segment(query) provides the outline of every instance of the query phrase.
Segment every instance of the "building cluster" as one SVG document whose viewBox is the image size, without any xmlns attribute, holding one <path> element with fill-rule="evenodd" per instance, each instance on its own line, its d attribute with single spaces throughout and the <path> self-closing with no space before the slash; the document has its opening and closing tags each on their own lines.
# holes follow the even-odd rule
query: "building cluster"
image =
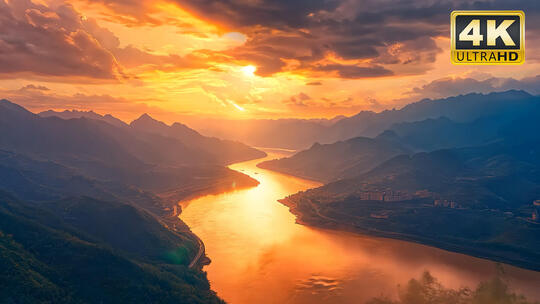
<svg viewBox="0 0 540 304">
<path fill-rule="evenodd" d="M 442 207 L 457 208 L 460 206 L 454 201 L 443 199 L 435 199 L 434 202 L 434 206 L 437 207 Z"/>
<path fill-rule="evenodd" d="M 364 190 L 356 192 L 355 196 L 361 200 L 372 201 L 391 202 L 406 201 L 414 199 L 433 199 L 433 206 L 437 207 L 458 208 L 462 207 L 456 202 L 452 200 L 446 199 L 442 199 L 438 194 L 431 192 L 427 190 L 420 190 L 413 193 L 410 193 L 406 191 L 396 191 L 387 189 L 385 190 Z M 540 200 L 538 200 L 538 205 L 540 209 Z"/>
<path fill-rule="evenodd" d="M 404 191 L 396 191 L 390 190 L 378 191 L 375 190 L 371 191 L 361 191 L 355 194 L 360 200 L 369 200 L 378 201 L 393 202 L 410 200 L 414 198 L 414 196 Z"/>
</svg>

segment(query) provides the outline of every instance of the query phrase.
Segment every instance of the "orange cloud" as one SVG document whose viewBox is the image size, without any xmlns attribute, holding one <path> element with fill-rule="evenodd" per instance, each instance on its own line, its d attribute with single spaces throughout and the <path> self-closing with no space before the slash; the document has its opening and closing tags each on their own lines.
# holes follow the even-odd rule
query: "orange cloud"
<svg viewBox="0 0 540 304">
<path fill-rule="evenodd" d="M 0 2 L 0 27 L 2 31 L 0 38 L 0 74 L 34 73 L 40 75 L 63 76 L 80 76 L 103 79 L 115 79 L 121 77 L 122 71 L 112 54 L 98 43 L 94 37 L 84 30 L 80 15 L 68 4 L 61 5 L 54 10 L 42 5 L 38 5 L 28 1 L 13 1 L 7 2 L 4 0 Z"/>
<path fill-rule="evenodd" d="M 448 12 L 455 8 L 503 8 L 510 5 L 501 0 L 480 0 L 473 3 L 463 0 L 436 2 L 428 0 L 409 0 L 385 2 L 374 0 L 359 2 L 343 0 L 261 0 L 255 1 L 233 0 L 220 1 L 214 0 L 73 0 L 68 3 L 62 0 L 14 1 L 0 0 L 0 92 L 38 106 L 60 108 L 62 102 L 75 108 L 88 109 L 95 107 L 123 113 L 136 112 L 143 104 L 176 114 L 238 118 L 257 117 L 303 117 L 349 115 L 361 110 L 379 110 L 400 105 L 413 99 L 467 91 L 520 87 L 509 79 L 501 85 L 499 79 L 513 77 L 526 89 L 534 90 L 535 81 L 520 81 L 537 74 L 538 60 L 535 50 L 540 46 L 540 36 L 537 30 L 538 10 L 530 1 L 518 0 L 512 3 L 513 8 L 525 9 L 527 13 L 527 62 L 521 67 L 482 67 L 482 71 L 491 74 L 496 81 L 469 75 L 473 67 L 455 67 L 444 58 L 448 52 Z"/>
</svg>

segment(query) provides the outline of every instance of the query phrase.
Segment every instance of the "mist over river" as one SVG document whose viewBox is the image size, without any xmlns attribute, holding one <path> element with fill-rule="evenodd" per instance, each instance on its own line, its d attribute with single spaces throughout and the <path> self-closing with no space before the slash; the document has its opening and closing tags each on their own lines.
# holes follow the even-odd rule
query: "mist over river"
<svg viewBox="0 0 540 304">
<path fill-rule="evenodd" d="M 403 285 L 412 278 L 418 278 L 426 269 L 446 287 L 455 288 L 466 286 L 473 288 L 480 282 L 492 278 L 497 271 L 495 262 L 489 261 L 413 243 L 395 240 L 313 228 L 297 224 L 293 215 L 278 200 L 288 195 L 321 185 L 314 182 L 258 168 L 256 164 L 262 161 L 286 156 L 289 152 L 272 150 L 266 158 L 234 164 L 230 168 L 244 173 L 258 180 L 260 184 L 256 187 L 217 195 L 206 196 L 182 203 L 183 211 L 180 216 L 203 241 L 212 263 L 205 267 L 213 290 L 228 303 L 235 304 L 298 303 L 304 304 L 331 303 L 362 303 L 377 296 L 386 295 L 392 297 L 397 295 L 397 284 Z M 540 273 L 503 265 L 510 286 L 517 292 L 525 295 L 531 300 L 540 300 Z"/>
</svg>

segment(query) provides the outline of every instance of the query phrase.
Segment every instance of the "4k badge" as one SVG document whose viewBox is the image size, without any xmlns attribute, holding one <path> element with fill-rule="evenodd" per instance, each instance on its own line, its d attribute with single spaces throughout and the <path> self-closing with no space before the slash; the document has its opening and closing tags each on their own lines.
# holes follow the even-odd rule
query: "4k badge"
<svg viewBox="0 0 540 304">
<path fill-rule="evenodd" d="M 523 11 L 453 11 L 451 15 L 451 56 L 453 64 L 497 64 L 501 65 L 512 64 L 522 64 L 525 59 L 525 53 L 524 49 L 525 45 L 525 16 Z"/>
</svg>

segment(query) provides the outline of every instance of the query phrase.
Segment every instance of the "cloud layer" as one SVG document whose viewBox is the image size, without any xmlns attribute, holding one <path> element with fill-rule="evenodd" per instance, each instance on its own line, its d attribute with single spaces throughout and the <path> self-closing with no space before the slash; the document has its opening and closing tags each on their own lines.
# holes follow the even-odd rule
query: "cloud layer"
<svg viewBox="0 0 540 304">
<path fill-rule="evenodd" d="M 129 102 L 140 104 L 144 98 L 149 105 L 176 113 L 190 113 L 194 115 L 229 115 L 244 118 L 251 114 L 267 118 L 273 115 L 315 117 L 342 114 L 350 115 L 359 110 L 381 110 L 426 97 L 434 98 L 471 92 L 485 92 L 515 88 L 538 94 L 538 67 L 540 63 L 540 1 L 505 0 L 365 0 L 158 0 L 0 0 L 0 91 L 23 100 L 29 106 L 42 107 L 47 103 L 59 109 L 64 97 L 65 105 L 82 108 L 84 104 L 129 110 Z M 455 67 L 443 58 L 448 57 L 449 15 L 453 9 L 523 9 L 527 15 L 527 59 L 525 65 L 517 67 Z"/>
<path fill-rule="evenodd" d="M 0 27 L 2 32 L 0 36 L 0 73 L 33 73 L 41 75 L 62 76 L 83 76 L 102 79 L 113 79 L 119 76 L 120 69 L 113 55 L 99 44 L 97 40 L 85 30 L 81 17 L 69 4 L 63 4 L 53 9 L 43 5 L 37 5 L 28 0 L 22 0 L 6 2 L 2 0 L 0 4 Z"/>
<path fill-rule="evenodd" d="M 155 69 L 207 68 L 210 62 L 224 60 L 240 63 L 249 62 L 257 65 L 259 75 L 269 76 L 279 72 L 292 72 L 317 77 L 331 77 L 352 79 L 423 73 L 431 68 L 440 50 L 433 39 L 448 36 L 448 15 L 452 9 L 499 8 L 525 9 L 530 23 L 534 23 L 539 10 L 539 4 L 533 1 L 518 0 L 509 2 L 500 0 L 463 1 L 397 0 L 392 1 L 369 0 L 360 2 L 351 0 L 302 0 L 296 1 L 272 0 L 170 0 L 165 2 L 225 29 L 245 33 L 247 41 L 239 47 L 222 51 L 205 51 L 205 58 L 197 57 L 201 50 L 186 58 L 173 54 L 157 54 L 131 46 L 120 47 L 119 39 L 110 31 L 79 13 L 70 4 L 54 1 L 55 5 L 48 6 L 35 4 L 29 0 L 12 1 L 0 0 L 0 26 L 3 30 L 0 40 L 0 73 L 30 72 L 43 75 L 64 76 L 68 75 L 107 79 L 120 78 L 124 68 L 148 65 Z M 191 26 L 188 22 L 181 22 L 163 12 L 161 20 L 152 17 L 161 12 L 156 2 L 133 0 L 88 1 L 88 5 L 102 4 L 110 13 L 104 15 L 110 20 L 112 14 L 132 21 L 131 25 L 160 25 L 170 23 L 181 31 Z"/>
</svg>

